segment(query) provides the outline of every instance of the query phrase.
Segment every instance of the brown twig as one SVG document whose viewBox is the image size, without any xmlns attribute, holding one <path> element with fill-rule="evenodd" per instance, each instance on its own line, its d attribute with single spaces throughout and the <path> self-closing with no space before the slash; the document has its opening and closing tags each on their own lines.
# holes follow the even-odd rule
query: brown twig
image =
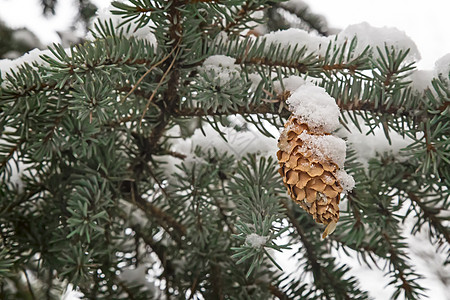
<svg viewBox="0 0 450 300">
<path fill-rule="evenodd" d="M 3 168 L 14 155 L 15 153 L 19 148 L 25 141 L 25 140 L 23 137 L 22 139 L 18 139 L 20 140 L 15 145 L 11 147 L 4 159 L 0 162 L 0 170 L 3 169 Z"/>
<path fill-rule="evenodd" d="M 135 193 L 135 202 L 137 206 L 147 214 L 156 218 L 162 221 L 168 225 L 172 228 L 177 232 L 180 237 L 186 234 L 186 228 L 171 216 L 166 213 L 162 210 L 144 199 L 139 195 Z"/>
<path fill-rule="evenodd" d="M 151 95 L 148 100 L 141 117 L 139 123 L 140 126 L 141 124 L 143 119 L 145 115 L 145 114 L 149 108 L 150 104 L 151 103 L 159 88 L 162 84 L 163 83 L 165 78 L 172 68 L 175 62 L 179 52 L 180 48 L 179 49 L 177 45 L 174 49 L 177 48 L 173 59 L 171 63 L 167 69 L 158 83 L 157 87 L 156 87 Z"/>
<path fill-rule="evenodd" d="M 289 297 L 282 291 L 276 286 L 271 284 L 270 283 L 268 287 L 271 294 L 275 296 L 281 300 L 288 300 L 293 299 Z"/>
<path fill-rule="evenodd" d="M 236 57 L 236 64 L 251 64 L 260 66 L 261 65 L 272 67 L 284 67 L 288 68 L 295 69 L 300 73 L 304 74 L 305 72 L 306 74 L 309 69 L 309 68 L 306 64 L 294 62 L 295 63 L 289 62 L 285 62 L 274 60 L 272 60 L 266 57 L 258 57 L 256 56 L 249 58 L 245 56 L 241 56 L 243 57 Z"/>
<path fill-rule="evenodd" d="M 218 3 L 222 2 L 219 0 L 186 0 L 186 4 L 190 4 L 203 3 L 210 3 L 214 2 Z"/>
<path fill-rule="evenodd" d="M 351 207 L 355 221 L 354 228 L 358 228 L 357 229 L 362 226 L 363 226 L 363 222 L 361 220 L 361 215 L 358 209 L 355 204 L 354 198 L 357 196 L 353 190 L 352 192 L 348 193 L 348 200 L 349 204 Z"/>
<path fill-rule="evenodd" d="M 150 12 L 155 11 L 155 9 L 151 7 L 147 8 L 148 7 L 143 7 L 137 6 L 136 9 L 137 12 L 142 13 L 146 13 Z"/>
<path fill-rule="evenodd" d="M 344 70 L 348 70 L 353 73 L 354 72 L 358 69 L 358 65 L 338 64 L 334 64 L 332 65 L 326 65 L 322 66 L 322 69 L 325 71 L 329 71 Z"/>
<path fill-rule="evenodd" d="M 165 155 L 169 155 L 177 158 L 183 160 L 187 157 L 186 155 L 175 151 L 168 150 L 164 150 L 157 154 Z"/>
<path fill-rule="evenodd" d="M 169 195 L 166 190 L 163 186 L 159 179 L 158 179 L 150 167 L 149 166 L 148 171 L 149 173 L 152 178 L 157 184 L 161 191 L 167 199 L 168 197 L 169 199 Z"/>
<path fill-rule="evenodd" d="M 212 108 L 205 111 L 203 108 L 188 108 L 176 109 L 173 114 L 176 116 L 182 116 L 186 117 L 193 116 L 214 116 L 238 114 L 242 115 L 257 114 L 268 114 L 279 115 L 283 117 L 288 117 L 291 113 L 287 109 L 283 109 L 279 114 L 279 103 L 264 103 L 257 105 L 242 106 L 235 109 L 230 109 L 226 112 Z M 341 110 L 348 111 L 365 111 L 375 113 L 396 115 L 397 116 L 410 116 L 409 112 L 401 109 L 401 107 L 391 106 L 388 107 L 382 106 L 375 107 L 374 103 L 362 100 L 344 103 L 341 99 L 337 99 L 337 103 Z"/>
<path fill-rule="evenodd" d="M 220 267 L 217 262 L 211 262 L 210 265 L 211 276 L 212 282 L 212 294 L 214 299 L 223 300 L 224 298 L 221 276 Z"/>
<path fill-rule="evenodd" d="M 43 142 L 44 143 L 48 142 L 53 136 L 55 132 L 55 130 L 58 126 L 61 121 L 62 117 L 61 113 L 62 114 L 68 109 L 69 105 L 65 105 L 58 113 L 58 117 L 55 118 L 54 123 L 49 133 L 44 137 Z"/>
<path fill-rule="evenodd" d="M 128 93 L 122 98 L 120 102 L 123 103 L 130 94 L 133 93 L 140 84 L 145 77 L 153 70 L 158 66 L 168 59 L 173 53 L 177 48 L 179 44 L 179 41 L 178 43 L 166 56 L 156 63 L 149 68 L 138 80 Z"/>
<path fill-rule="evenodd" d="M 425 217 L 425 218 L 429 219 L 431 224 L 442 233 L 442 234 L 448 243 L 450 244 L 450 234 L 446 227 L 442 224 L 437 216 L 437 214 L 441 209 L 440 210 L 439 208 L 437 212 L 432 212 L 434 211 L 438 208 L 431 208 L 426 206 L 417 195 L 412 192 L 408 191 L 406 192 L 411 201 L 417 204 L 422 211 Z"/>
<path fill-rule="evenodd" d="M 395 269 L 397 272 L 393 273 L 401 280 L 402 284 L 401 287 L 405 292 L 406 295 L 410 295 L 412 291 L 412 287 L 411 286 L 407 280 L 402 267 L 398 265 L 397 261 L 395 260 L 398 258 L 398 254 L 396 249 L 393 245 L 389 236 L 384 230 L 381 235 L 386 242 L 388 247 L 388 253 L 390 254 L 389 259 L 392 265 Z"/>
</svg>

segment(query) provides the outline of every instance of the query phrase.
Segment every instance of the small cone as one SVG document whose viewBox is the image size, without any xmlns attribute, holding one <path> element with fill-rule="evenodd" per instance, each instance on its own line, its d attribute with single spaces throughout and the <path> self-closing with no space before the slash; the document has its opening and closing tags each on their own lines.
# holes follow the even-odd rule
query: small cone
<svg viewBox="0 0 450 300">
<path fill-rule="evenodd" d="M 280 137 L 278 145 L 279 149 L 277 156 L 279 161 L 280 167 L 279 171 L 293 201 L 297 203 L 310 214 L 311 214 L 315 221 L 327 225 L 322 237 L 324 238 L 333 232 L 339 219 L 339 208 L 340 194 L 343 190 L 335 176 L 336 171 L 340 168 L 330 159 L 316 157 L 311 150 L 304 147 L 299 135 L 304 132 L 311 135 L 322 135 L 329 134 L 319 130 L 311 131 L 306 123 L 301 122 L 298 118 L 292 115 L 288 120 L 284 126 L 285 128 Z"/>
</svg>

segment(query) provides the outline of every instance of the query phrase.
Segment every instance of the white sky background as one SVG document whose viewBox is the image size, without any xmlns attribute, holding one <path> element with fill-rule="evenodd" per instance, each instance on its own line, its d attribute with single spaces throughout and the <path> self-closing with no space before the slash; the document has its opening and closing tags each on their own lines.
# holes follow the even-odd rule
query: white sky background
<svg viewBox="0 0 450 300">
<path fill-rule="evenodd" d="M 314 12 L 322 14 L 326 17 L 331 27 L 342 29 L 349 25 L 366 21 L 374 26 L 383 26 L 396 27 L 403 31 L 415 41 L 422 56 L 422 60 L 418 64 L 418 69 L 433 69 L 435 60 L 450 52 L 450 19 L 448 15 L 450 11 L 450 1 L 444 0 L 379 0 L 375 1 L 363 0 L 305 0 Z M 0 0 L 0 18 L 12 27 L 26 27 L 35 32 L 44 44 L 48 44 L 61 41 L 54 30 L 65 30 L 69 28 L 77 12 L 72 0 L 59 0 L 56 16 L 46 18 L 42 16 L 42 9 L 38 0 Z M 99 7 L 109 6 L 110 0 L 91 0 Z"/>
<path fill-rule="evenodd" d="M 418 69 L 433 69 L 435 61 L 450 51 L 450 0 L 379 0 L 375 1 L 363 0 L 305 0 L 310 6 L 313 12 L 323 14 L 326 18 L 330 27 L 334 28 L 343 29 L 349 25 L 365 21 L 374 26 L 380 26 L 396 27 L 405 32 L 417 45 L 422 57 L 418 64 Z M 55 30 L 63 31 L 69 29 L 77 13 L 77 9 L 74 5 L 75 0 L 59 0 L 57 8 L 56 15 L 47 18 L 42 15 L 42 8 L 39 0 L 0 0 L 0 19 L 12 27 L 26 27 L 35 33 L 43 44 L 59 43 L 60 39 Z M 383 277 L 381 272 L 374 272 L 365 267 L 355 268 L 352 274 L 358 278 L 362 278 L 362 286 L 370 291 L 376 299 L 388 299 L 392 292 L 391 288 L 385 286 L 389 278 Z M 431 300 L 443 300 L 448 299 L 442 287 L 430 286 L 437 279 L 429 278 L 426 285 L 432 289 L 429 293 Z M 296 266 L 290 261 L 280 262 L 286 271 L 292 271 Z M 92 0 L 100 9 L 109 5 L 110 0 Z M 355 261 L 344 256 L 341 260 L 354 266 Z M 425 269 L 424 265 L 419 269 Z"/>
</svg>

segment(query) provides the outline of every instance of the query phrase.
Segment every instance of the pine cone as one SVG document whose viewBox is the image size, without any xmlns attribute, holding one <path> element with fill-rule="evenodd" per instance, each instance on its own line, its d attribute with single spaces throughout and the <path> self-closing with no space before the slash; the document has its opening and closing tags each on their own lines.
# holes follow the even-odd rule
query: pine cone
<svg viewBox="0 0 450 300">
<path fill-rule="evenodd" d="M 313 217 L 316 222 L 328 225 L 323 235 L 324 238 L 333 232 L 339 219 L 339 208 L 340 194 L 343 190 L 336 176 L 336 172 L 339 168 L 337 164 L 329 157 L 320 154 L 321 149 L 314 149 L 308 146 L 308 141 L 305 137 L 315 137 L 324 136 L 329 134 L 316 129 L 310 130 L 307 124 L 300 121 L 293 114 L 284 125 L 285 129 L 280 136 L 278 146 L 280 150 L 277 153 L 280 166 L 279 172 L 283 177 L 283 181 L 293 201 L 297 203 Z"/>
</svg>

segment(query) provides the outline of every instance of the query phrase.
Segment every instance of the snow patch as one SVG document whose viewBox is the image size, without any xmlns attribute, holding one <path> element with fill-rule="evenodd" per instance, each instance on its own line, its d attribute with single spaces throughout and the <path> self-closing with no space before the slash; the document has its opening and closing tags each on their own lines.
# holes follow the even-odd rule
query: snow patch
<svg viewBox="0 0 450 300">
<path fill-rule="evenodd" d="M 222 55 L 213 55 L 204 60 L 203 67 L 209 66 L 226 67 L 231 68 L 235 68 L 235 65 L 236 59 L 228 56 Z"/>
<path fill-rule="evenodd" d="M 58 60 L 53 54 L 50 50 L 42 50 L 35 48 L 22 56 L 18 58 L 14 59 L 6 59 L 0 60 L 0 66 L 1 78 L 5 78 L 5 74 L 13 71 L 17 71 L 18 67 L 26 63 L 30 65 L 34 64 L 43 65 L 48 65 L 48 63 L 43 60 L 40 56 L 46 55 L 56 60 Z M 70 49 L 65 49 L 66 53 L 69 53 Z"/>
<path fill-rule="evenodd" d="M 229 82 L 233 77 L 239 76 L 241 69 L 239 65 L 235 64 L 236 59 L 223 55 L 214 55 L 207 58 L 200 69 L 208 73 L 214 73 L 215 77 L 218 78 L 221 84 L 225 84 Z"/>
<path fill-rule="evenodd" d="M 145 40 L 155 47 L 157 46 L 157 41 L 155 36 L 151 28 L 152 22 L 143 27 L 138 28 L 138 24 L 134 22 L 128 22 L 121 27 L 125 29 L 129 26 L 129 30 L 124 30 L 123 35 L 128 38 L 132 37 L 132 36 L 138 39 Z M 115 15 L 111 13 L 111 10 L 116 10 L 116 8 L 111 5 L 108 8 L 100 9 L 97 13 L 97 22 L 102 24 L 106 21 L 111 20 L 115 28 L 118 28 L 119 24 L 125 21 L 125 18 L 119 15 Z M 89 40 L 94 40 L 94 39 L 91 33 L 88 33 L 86 38 Z"/>
<path fill-rule="evenodd" d="M 252 90 L 256 90 L 260 83 L 262 79 L 262 77 L 257 73 L 249 73 L 248 75 L 248 79 L 251 83 L 251 88 Z"/>
<path fill-rule="evenodd" d="M 303 143 L 303 147 L 306 147 L 306 149 L 301 149 L 302 152 L 307 152 L 305 151 L 310 150 L 313 154 L 315 156 L 321 160 L 330 160 L 337 164 L 342 169 L 345 161 L 346 153 L 346 143 L 343 139 L 330 135 L 312 135 L 302 132 L 299 136 Z"/>
<path fill-rule="evenodd" d="M 303 85 L 307 83 L 306 82 L 302 77 L 295 75 L 293 75 L 283 79 L 282 81 L 284 88 L 284 90 L 291 92 L 293 92 L 298 88 Z M 274 89 L 277 94 L 282 94 L 283 90 L 281 83 L 282 82 L 276 81 L 272 84 Z"/>
<path fill-rule="evenodd" d="M 258 249 L 264 246 L 268 239 L 268 236 L 261 236 L 255 233 L 253 233 L 248 235 L 247 236 L 245 242 L 245 243 L 253 248 Z"/>
<path fill-rule="evenodd" d="M 42 45 L 36 35 L 32 32 L 26 29 L 18 29 L 12 32 L 13 40 L 15 40 L 25 44 L 31 47 L 42 47 Z"/>
<path fill-rule="evenodd" d="M 150 282 L 148 279 L 149 275 L 148 274 L 149 265 L 148 267 L 145 263 L 141 264 L 135 268 L 130 268 L 122 269 L 121 272 L 118 277 L 129 284 L 139 284 L 144 286 L 149 290 L 155 291 L 155 287 L 154 283 Z"/>
<path fill-rule="evenodd" d="M 348 123 L 347 126 L 349 128 L 350 132 L 342 128 L 337 134 L 342 137 L 346 137 L 348 142 L 356 152 L 356 159 L 364 165 L 367 169 L 369 160 L 381 154 L 386 153 L 395 156 L 398 161 L 403 161 L 409 158 L 409 156 L 400 150 L 414 142 L 410 137 L 403 137 L 395 131 L 388 131 L 391 139 L 391 145 L 388 141 L 385 136 L 383 129 L 380 127 L 375 128 L 371 134 L 366 134 L 370 131 L 370 127 L 364 124 L 364 120 L 360 117 L 358 117 L 358 121 L 362 130 L 361 133 L 353 123 Z"/>
<path fill-rule="evenodd" d="M 410 74 L 406 79 L 407 81 L 411 81 L 411 86 L 414 91 L 421 93 L 428 88 L 432 87 L 431 82 L 434 76 L 433 71 L 429 70 L 416 70 Z"/>
<path fill-rule="evenodd" d="M 282 3 L 281 6 L 284 7 L 294 10 L 297 13 L 304 11 L 309 10 L 309 6 L 302 0 L 289 0 L 289 1 Z"/>
<path fill-rule="evenodd" d="M 450 53 L 448 53 L 436 61 L 435 66 L 435 70 L 434 72 L 436 77 L 440 76 L 442 78 L 447 81 L 450 81 Z"/>
<path fill-rule="evenodd" d="M 351 25 L 346 28 L 338 34 L 337 42 L 341 43 L 347 40 L 352 40 L 356 35 L 357 39 L 357 45 L 354 52 L 355 56 L 361 54 L 367 46 L 372 47 L 372 54 L 374 58 L 378 58 L 379 54 L 375 47 L 379 47 L 383 54 L 385 46 L 399 50 L 405 50 L 410 49 L 407 58 L 405 60 L 409 62 L 420 60 L 421 56 L 416 45 L 409 36 L 407 36 L 405 32 L 393 27 L 375 27 L 366 22 L 362 22 L 362 23 Z"/>
<path fill-rule="evenodd" d="M 344 193 L 349 192 L 353 189 L 355 185 L 355 179 L 344 170 L 342 169 L 340 169 L 335 172 L 335 174 L 336 178 L 343 189 L 343 191 Z"/>
<path fill-rule="evenodd" d="M 270 44 L 274 43 L 284 49 L 288 47 L 294 48 L 296 45 L 298 50 L 305 46 L 309 52 L 312 52 L 319 56 L 325 56 L 329 44 L 332 43 L 338 47 L 345 43 L 351 41 L 355 36 L 357 39 L 357 44 L 353 52 L 354 56 L 359 56 L 369 45 L 372 49 L 371 54 L 375 59 L 381 57 L 375 47 L 379 47 L 383 54 L 385 47 L 392 48 L 398 51 L 410 49 L 405 61 L 408 62 L 418 61 L 421 57 L 418 49 L 416 45 L 406 33 L 394 27 L 376 27 L 365 22 L 357 24 L 351 25 L 336 35 L 331 35 L 327 37 L 320 36 L 313 32 L 311 33 L 301 29 L 296 28 L 292 28 L 285 30 L 281 30 L 269 33 L 262 36 L 266 41 L 266 50 L 269 49 Z M 295 1 L 298 3 L 293 3 L 287 2 L 282 5 L 287 6 L 296 7 L 298 4 L 298 9 L 303 9 L 303 1 Z"/>
<path fill-rule="evenodd" d="M 268 50 L 271 43 L 282 46 L 280 48 L 286 48 L 290 46 L 292 50 L 296 45 L 298 50 L 305 46 L 310 52 L 315 52 L 322 56 L 325 54 L 328 44 L 330 40 L 326 37 L 322 37 L 317 35 L 313 33 L 309 33 L 304 30 L 296 28 L 292 28 L 285 30 L 281 30 L 269 33 L 261 37 L 266 39 L 266 50 Z"/>
<path fill-rule="evenodd" d="M 199 145 L 203 150 L 216 149 L 220 155 L 227 153 L 232 155 L 239 159 L 250 153 L 257 153 L 263 156 L 272 156 L 278 149 L 277 144 L 277 140 L 263 135 L 257 130 L 255 126 L 246 122 L 242 117 L 236 116 L 229 116 L 228 118 L 231 123 L 229 127 L 225 127 L 219 124 L 219 128 L 227 140 L 227 143 L 210 125 L 204 124 L 203 131 L 198 128 L 190 138 L 186 139 L 172 139 L 173 144 L 171 148 L 172 151 L 186 155 L 186 159 L 182 160 L 171 156 L 160 156 L 159 158 L 166 163 L 164 167 L 165 174 L 170 176 L 179 170 L 174 166 L 182 162 L 188 165 L 195 163 L 203 163 L 205 162 L 194 155 L 194 149 Z M 265 128 L 275 136 L 278 134 L 278 129 L 268 123 L 264 123 Z M 179 127 L 175 127 L 166 133 L 169 136 L 180 136 Z M 238 127 L 243 128 L 238 131 Z"/>
<path fill-rule="evenodd" d="M 302 121 L 308 124 L 309 128 L 321 128 L 326 132 L 331 132 L 339 127 L 339 116 L 340 112 L 334 98 L 331 97 L 323 88 L 309 84 L 301 86 L 290 96 L 286 102 L 289 106 L 290 111 Z"/>
</svg>

